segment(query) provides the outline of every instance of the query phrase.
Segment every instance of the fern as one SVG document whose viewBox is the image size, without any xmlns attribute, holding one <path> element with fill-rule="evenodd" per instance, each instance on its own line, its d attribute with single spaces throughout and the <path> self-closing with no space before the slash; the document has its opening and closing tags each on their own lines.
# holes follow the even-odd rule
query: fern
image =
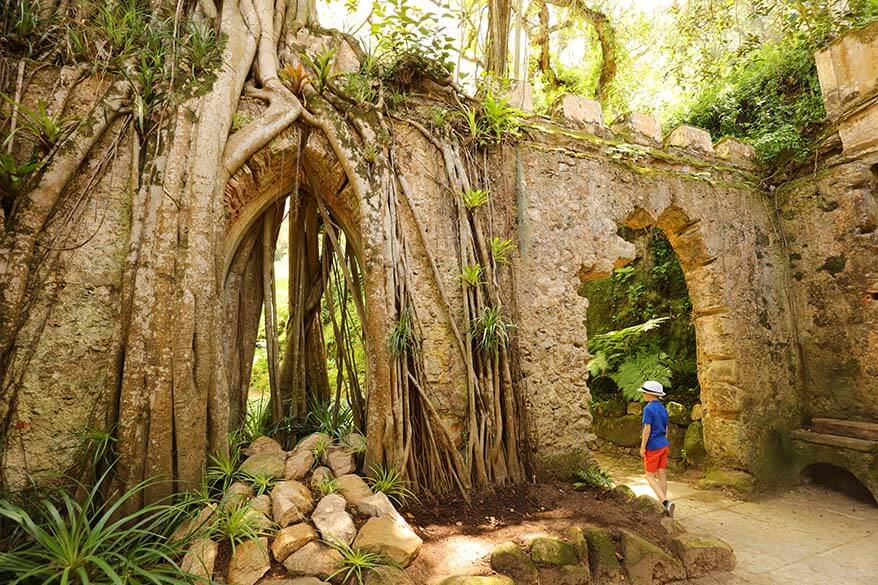
<svg viewBox="0 0 878 585">
<path fill-rule="evenodd" d="M 666 387 L 670 386 L 672 372 L 668 364 L 669 356 L 663 352 L 655 352 L 646 347 L 624 360 L 615 372 L 608 375 L 621 390 L 624 397 L 630 401 L 642 401 L 642 394 L 638 390 L 645 380 L 654 380 Z"/>
</svg>

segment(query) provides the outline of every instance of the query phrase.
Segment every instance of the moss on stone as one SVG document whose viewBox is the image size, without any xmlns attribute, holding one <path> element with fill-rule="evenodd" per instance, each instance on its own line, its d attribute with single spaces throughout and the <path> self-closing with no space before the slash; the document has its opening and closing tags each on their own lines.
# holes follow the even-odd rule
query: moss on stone
<svg viewBox="0 0 878 585">
<path fill-rule="evenodd" d="M 618 578 L 621 574 L 621 569 L 612 540 L 606 531 L 597 527 L 587 527 L 582 531 L 588 546 L 589 562 L 596 583 L 609 582 Z"/>
<path fill-rule="evenodd" d="M 531 549 L 531 558 L 534 563 L 539 566 L 555 566 L 572 565 L 577 563 L 577 557 L 575 549 L 571 544 L 555 538 L 545 537 L 539 537 L 532 542 Z"/>
<path fill-rule="evenodd" d="M 688 425 L 691 421 L 689 413 L 685 406 L 677 402 L 671 401 L 666 404 L 666 408 L 668 413 L 668 418 L 671 423 L 684 426 Z"/>
</svg>

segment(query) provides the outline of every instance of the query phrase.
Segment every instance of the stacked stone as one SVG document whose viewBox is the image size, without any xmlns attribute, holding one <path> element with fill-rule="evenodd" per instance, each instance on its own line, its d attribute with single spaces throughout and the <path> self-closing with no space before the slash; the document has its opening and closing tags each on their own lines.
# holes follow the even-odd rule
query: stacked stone
<svg viewBox="0 0 878 585">
<path fill-rule="evenodd" d="M 216 566 L 218 543 L 208 539 L 194 540 L 182 562 L 182 568 L 198 577 L 198 585 L 207 585 L 213 576 L 225 573 L 227 585 L 315 585 L 340 584 L 343 555 L 329 544 L 338 543 L 359 551 L 375 553 L 387 560 L 387 566 L 370 574 L 367 584 L 406 585 L 411 583 L 403 570 L 418 556 L 422 542 L 384 493 L 374 493 L 357 471 L 355 454 L 365 445 L 361 435 L 350 435 L 335 445 L 327 435 L 315 434 L 304 438 L 291 452 L 286 452 L 274 439 L 259 437 L 245 452 L 247 458 L 241 465 L 241 471 L 253 475 L 264 474 L 278 481 L 268 494 L 255 496 L 249 485 L 237 482 L 228 487 L 219 506 L 248 505 L 253 524 L 269 535 L 244 542 L 236 546 L 226 568 Z M 174 538 L 183 538 L 210 524 L 218 506 L 212 502 L 199 515 L 180 529 Z M 334 479 L 340 492 L 317 497 L 320 482 Z"/>
<path fill-rule="evenodd" d="M 609 531 L 590 525 L 571 528 L 566 539 L 550 537 L 537 537 L 525 548 L 513 542 L 502 543 L 493 550 L 490 561 L 491 567 L 497 574 L 486 576 L 450 576 L 439 581 L 440 585 L 571 585 L 631 583 L 635 585 L 647 585 L 684 582 L 711 574 L 731 571 L 735 566 L 735 557 L 730 547 L 718 539 L 688 534 L 675 520 L 666 517 L 661 523 L 671 538 L 669 553 L 628 530 Z"/>
<path fill-rule="evenodd" d="M 601 451 L 612 454 L 638 456 L 641 439 L 643 403 L 637 402 L 627 403 L 619 398 L 592 404 L 593 423 L 592 430 L 596 436 L 595 446 Z M 685 459 L 687 464 L 702 465 L 707 455 L 704 444 L 702 419 L 703 409 L 701 404 L 694 405 L 691 410 L 676 402 L 671 401 L 666 404 L 669 417 L 668 435 L 670 443 L 669 457 L 673 460 Z"/>
</svg>

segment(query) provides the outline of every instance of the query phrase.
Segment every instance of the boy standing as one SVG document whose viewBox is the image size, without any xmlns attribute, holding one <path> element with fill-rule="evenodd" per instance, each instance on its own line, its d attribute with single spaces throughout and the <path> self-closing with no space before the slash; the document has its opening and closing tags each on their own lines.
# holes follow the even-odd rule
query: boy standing
<svg viewBox="0 0 878 585">
<path fill-rule="evenodd" d="M 646 404 L 643 410 L 642 419 L 642 437 L 640 449 L 640 454 L 644 461 L 644 468 L 647 481 L 664 507 L 668 515 L 673 517 L 675 504 L 669 501 L 667 495 L 667 464 L 669 449 L 669 443 L 666 436 L 668 424 L 668 412 L 660 400 L 665 394 L 661 383 L 650 380 L 643 383 L 639 390 L 643 393 Z"/>
</svg>

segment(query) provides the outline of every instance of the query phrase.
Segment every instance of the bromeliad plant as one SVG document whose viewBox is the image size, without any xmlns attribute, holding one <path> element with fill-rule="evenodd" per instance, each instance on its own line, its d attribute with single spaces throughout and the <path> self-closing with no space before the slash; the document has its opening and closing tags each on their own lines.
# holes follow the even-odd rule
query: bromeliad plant
<svg viewBox="0 0 878 585">
<path fill-rule="evenodd" d="M 501 307 L 485 306 L 472 323 L 472 336 L 479 350 L 488 355 L 495 355 L 501 345 L 507 346 L 512 332 L 516 326 L 504 315 Z"/>
<path fill-rule="evenodd" d="M 417 499 L 414 493 L 408 486 L 408 482 L 403 479 L 399 470 L 389 467 L 377 466 L 373 466 L 370 471 L 370 476 L 366 479 L 373 491 L 383 493 L 399 507 L 405 507 L 409 501 Z"/>
<path fill-rule="evenodd" d="M 468 189 L 462 194 L 463 203 L 468 210 L 473 210 L 487 203 L 488 202 L 489 192 L 485 189 Z"/>
<path fill-rule="evenodd" d="M 484 270 L 480 264 L 471 264 L 464 267 L 459 277 L 462 283 L 470 287 L 477 287 L 484 283 Z"/>
<path fill-rule="evenodd" d="M 175 561 L 188 545 L 188 541 L 169 542 L 169 536 L 186 515 L 183 507 L 165 502 L 144 506 L 126 515 L 122 510 L 141 497 L 144 490 L 155 482 L 145 482 L 105 502 L 103 496 L 109 474 L 104 474 L 88 492 L 81 504 L 66 490 L 60 490 L 55 500 L 43 499 L 32 513 L 6 500 L 0 500 L 0 515 L 15 526 L 12 541 L 17 544 L 9 550 L 0 553 L 0 581 L 9 585 L 24 585 L 33 583 L 83 585 L 102 583 L 134 585 L 189 585 L 192 578 L 181 571 Z"/>
<path fill-rule="evenodd" d="M 501 265 L 505 265 L 509 263 L 510 255 L 514 249 L 514 247 L 511 240 L 501 238 L 496 236 L 491 238 L 490 242 L 491 250 L 491 254 L 494 262 Z"/>
</svg>

